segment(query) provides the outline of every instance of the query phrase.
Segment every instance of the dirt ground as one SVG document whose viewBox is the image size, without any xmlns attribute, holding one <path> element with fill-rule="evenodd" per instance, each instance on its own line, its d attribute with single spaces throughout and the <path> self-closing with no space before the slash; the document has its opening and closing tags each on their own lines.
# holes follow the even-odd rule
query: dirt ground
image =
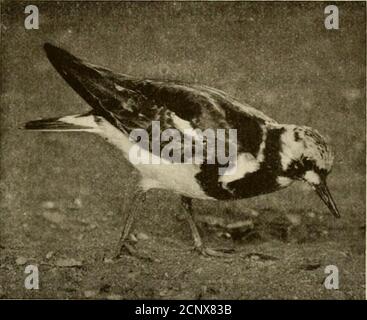
<svg viewBox="0 0 367 320">
<path fill-rule="evenodd" d="M 0 298 L 163 299 L 365 299 L 365 289 L 365 7 L 365 3 L 340 3 L 340 30 L 327 31 L 324 27 L 324 4 L 320 3 L 77 3 L 39 3 L 40 30 L 24 30 L 24 3 L 1 2 L 1 135 Z M 205 243 L 209 246 L 234 248 L 236 252 L 231 258 L 205 258 L 192 251 L 192 242 L 188 225 L 183 219 L 178 196 L 164 191 L 150 191 L 133 228 L 137 251 L 145 258 L 125 256 L 118 260 L 112 259 L 128 205 L 139 179 L 138 175 L 119 153 L 101 139 L 88 134 L 26 132 L 18 129 L 24 122 L 38 118 L 83 112 L 89 108 L 55 72 L 42 51 L 45 40 L 60 45 L 77 55 L 115 70 L 144 77 L 172 78 L 214 86 L 261 110 L 279 122 L 310 125 L 329 138 L 336 155 L 334 168 L 329 178 L 329 185 L 342 215 L 338 221 L 333 218 L 311 189 L 298 183 L 281 192 L 242 201 L 218 203 L 195 201 L 194 206 Z M 40 290 L 28 290 L 24 288 L 25 268 L 29 263 L 39 267 Z M 339 290 L 327 290 L 323 284 L 327 265 L 336 265 L 339 271 Z M 227 228 L 237 222 L 238 228 Z"/>
</svg>

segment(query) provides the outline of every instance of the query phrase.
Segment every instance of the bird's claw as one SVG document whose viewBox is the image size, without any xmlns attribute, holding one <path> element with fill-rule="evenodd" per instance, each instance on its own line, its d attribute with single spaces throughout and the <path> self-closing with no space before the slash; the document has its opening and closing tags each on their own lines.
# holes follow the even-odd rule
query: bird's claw
<svg viewBox="0 0 367 320">
<path fill-rule="evenodd" d="M 116 259 L 121 258 L 122 255 L 126 254 L 132 256 L 138 255 L 137 254 L 137 252 L 135 248 L 130 244 L 126 242 L 122 242 L 124 243 L 120 243 L 116 252 L 115 257 Z"/>
<path fill-rule="evenodd" d="M 141 259 L 142 259 L 150 261 L 154 260 L 151 257 L 140 254 L 135 248 L 133 248 L 135 247 L 127 242 L 123 242 L 123 243 L 119 245 L 119 247 L 115 256 L 115 259 L 120 259 L 123 255 L 127 255 Z"/>
<path fill-rule="evenodd" d="M 227 258 L 232 256 L 232 255 L 235 251 L 234 249 L 226 248 L 224 248 L 214 249 L 203 246 L 196 246 L 195 249 L 198 253 L 206 257 L 223 257 Z"/>
</svg>

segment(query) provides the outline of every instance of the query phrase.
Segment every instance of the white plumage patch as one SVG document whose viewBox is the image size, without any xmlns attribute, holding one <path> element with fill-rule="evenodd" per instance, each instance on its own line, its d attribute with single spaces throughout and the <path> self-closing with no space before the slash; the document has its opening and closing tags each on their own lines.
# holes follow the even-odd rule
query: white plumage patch
<svg viewBox="0 0 367 320">
<path fill-rule="evenodd" d="M 305 173 L 304 178 L 306 181 L 313 185 L 317 185 L 320 184 L 321 181 L 319 175 L 313 171 L 311 170 L 310 170 Z"/>
<path fill-rule="evenodd" d="M 120 91 L 124 91 L 127 90 L 123 87 L 117 84 L 115 84 L 115 86 L 116 90 Z"/>
<path fill-rule="evenodd" d="M 277 183 L 282 187 L 286 187 L 290 185 L 293 181 L 293 180 L 287 177 L 282 176 L 278 176 L 280 177 L 277 177 Z"/>
<path fill-rule="evenodd" d="M 226 185 L 231 182 L 235 181 L 244 177 L 246 174 L 257 171 L 260 167 L 260 163 L 257 160 L 252 154 L 248 153 L 243 153 L 239 155 L 238 155 L 236 163 L 236 165 L 226 171 L 226 174 L 221 176 L 218 181 L 223 183 L 223 187 L 226 188 Z"/>
<path fill-rule="evenodd" d="M 285 132 L 281 135 L 281 139 L 282 147 L 280 155 L 281 155 L 281 162 L 282 168 L 285 172 L 287 170 L 290 163 L 295 159 L 299 159 L 304 151 L 304 145 L 303 141 L 295 141 L 293 131 L 296 126 L 292 125 L 288 125 Z"/>
<path fill-rule="evenodd" d="M 62 129 L 59 131 L 80 131 L 91 132 L 95 132 L 99 131 L 99 129 L 95 119 L 95 116 L 91 115 L 85 116 L 81 115 L 77 114 L 79 115 L 71 115 L 62 117 L 57 120 L 68 124 L 72 124 L 80 127 L 82 128 L 74 129 L 70 129 L 64 130 L 66 129 Z M 81 127 L 86 127 L 84 128 Z"/>
<path fill-rule="evenodd" d="M 171 114 L 171 118 L 176 128 L 182 132 L 186 131 L 190 131 L 194 132 L 194 130 L 191 125 L 190 122 L 182 119 L 173 113 Z"/>
</svg>

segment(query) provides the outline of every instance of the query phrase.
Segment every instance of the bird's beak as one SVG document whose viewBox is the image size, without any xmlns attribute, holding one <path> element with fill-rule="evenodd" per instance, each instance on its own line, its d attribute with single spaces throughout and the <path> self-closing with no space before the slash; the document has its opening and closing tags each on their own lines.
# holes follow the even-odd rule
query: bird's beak
<svg viewBox="0 0 367 320">
<path fill-rule="evenodd" d="M 331 212 L 336 218 L 340 218 L 340 214 L 338 209 L 337 208 L 335 203 L 325 181 L 324 181 L 319 184 L 314 184 L 313 187 L 319 196 L 322 200 L 327 206 Z"/>
</svg>

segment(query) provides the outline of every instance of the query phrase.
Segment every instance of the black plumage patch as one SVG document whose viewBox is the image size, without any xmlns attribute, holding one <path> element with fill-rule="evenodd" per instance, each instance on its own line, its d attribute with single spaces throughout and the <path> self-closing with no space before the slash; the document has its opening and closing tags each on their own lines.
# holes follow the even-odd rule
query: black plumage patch
<svg viewBox="0 0 367 320">
<path fill-rule="evenodd" d="M 182 85 L 179 85 L 173 82 L 169 83 L 165 83 L 149 81 L 149 82 L 144 81 L 137 86 L 137 87 L 141 93 L 148 97 L 154 104 L 165 107 L 172 111 L 179 117 L 185 120 L 191 120 L 200 117 L 203 108 L 210 107 L 209 102 L 202 96 L 198 92 L 189 90 Z"/>
<path fill-rule="evenodd" d="M 219 165 L 217 164 L 208 164 L 204 163 L 201 167 L 199 173 L 195 177 L 198 182 L 205 193 L 209 196 L 219 200 L 228 200 L 233 198 L 233 194 L 228 190 L 223 188 L 222 184 L 218 180 L 220 176 L 218 175 Z"/>
<path fill-rule="evenodd" d="M 228 108 L 226 111 L 226 119 L 232 128 L 236 128 L 237 132 L 238 150 L 239 153 L 246 152 L 251 153 L 254 157 L 258 154 L 262 140 L 263 131 L 261 127 L 262 121 L 258 121 L 260 120 L 242 113 L 236 112 Z"/>
<path fill-rule="evenodd" d="M 328 172 L 324 169 L 318 168 L 315 162 L 310 159 L 302 157 L 298 160 L 293 160 L 289 165 L 287 170 L 285 171 L 283 175 L 290 178 L 295 179 L 299 179 L 308 171 L 313 171 L 318 174 L 322 178 L 327 176 Z"/>
<path fill-rule="evenodd" d="M 252 154 L 254 157 L 258 154 L 262 140 L 262 136 L 263 132 L 261 127 L 259 121 L 251 117 L 238 113 L 231 110 L 226 109 L 226 119 L 232 128 L 237 128 L 237 138 L 238 154 L 244 152 Z M 221 199 L 221 200 L 233 198 L 235 193 L 236 185 L 229 184 L 229 190 L 223 187 L 221 182 L 219 182 L 220 177 L 219 172 L 219 165 L 208 164 L 204 163 L 200 168 L 200 172 L 196 176 L 196 178 L 203 189 L 208 195 L 217 199 Z"/>
<path fill-rule="evenodd" d="M 294 139 L 297 143 L 300 139 L 300 136 L 298 131 L 294 131 Z"/>
<path fill-rule="evenodd" d="M 238 199 L 256 196 L 256 195 L 269 193 L 281 189 L 276 179 L 282 173 L 280 154 L 279 152 L 281 143 L 280 139 L 281 135 L 285 130 L 281 128 L 272 128 L 268 129 L 264 152 L 264 160 L 260 165 L 259 170 L 247 174 L 241 179 L 232 182 L 228 184 L 228 188 L 233 191 L 234 197 Z"/>
<path fill-rule="evenodd" d="M 62 121 L 58 120 L 61 118 L 47 118 L 49 119 L 44 119 L 31 121 L 26 123 L 24 127 L 24 129 L 29 130 L 76 130 L 81 129 L 79 130 L 88 129 L 92 129 L 91 127 L 83 126 L 70 123 L 66 123 Z"/>
<path fill-rule="evenodd" d="M 260 165 L 259 170 L 247 174 L 243 177 L 224 186 L 218 181 L 220 177 L 218 174 L 219 165 L 202 164 L 200 173 L 197 174 L 196 177 L 204 191 L 210 196 L 220 200 L 224 200 L 248 198 L 262 194 L 270 193 L 281 188 L 277 181 L 277 178 L 282 172 L 279 149 L 281 143 L 280 138 L 285 129 L 280 128 L 272 128 L 268 129 L 264 152 L 264 160 Z"/>
</svg>

